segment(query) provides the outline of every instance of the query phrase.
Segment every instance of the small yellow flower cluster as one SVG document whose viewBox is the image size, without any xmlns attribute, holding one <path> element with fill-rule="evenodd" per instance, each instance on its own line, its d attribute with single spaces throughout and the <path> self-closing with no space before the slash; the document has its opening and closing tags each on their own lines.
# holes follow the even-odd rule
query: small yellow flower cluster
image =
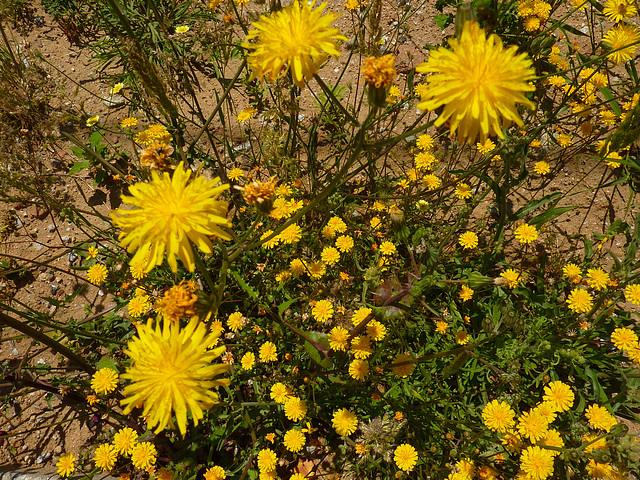
<svg viewBox="0 0 640 480">
<path fill-rule="evenodd" d="M 540 0 L 522 0 L 518 2 L 518 16 L 522 18 L 525 30 L 530 32 L 538 30 L 543 23 L 548 19 L 551 11 L 551 5 L 544 1 Z"/>
<path fill-rule="evenodd" d="M 582 288 L 576 287 L 568 294 L 566 302 L 571 310 L 576 313 L 586 313 L 590 311 L 593 306 L 594 296 L 587 290 Z M 598 266 L 597 268 L 591 268 L 587 270 L 586 282 L 590 288 L 597 292 L 604 290 L 618 284 L 616 280 L 611 279 L 610 275 Z M 569 263 L 563 267 L 563 276 L 575 284 L 579 284 L 582 279 L 582 270 L 579 266 L 572 263 Z"/>
<path fill-rule="evenodd" d="M 559 432 L 550 425 L 556 418 L 559 413 L 566 412 L 573 406 L 575 399 L 575 394 L 568 385 L 560 381 L 553 381 L 544 387 L 543 401 L 533 408 L 523 412 L 516 420 L 516 414 L 510 405 L 504 401 L 493 400 L 486 405 L 482 412 L 483 421 L 488 429 L 499 434 L 501 443 L 507 451 L 514 453 L 520 452 L 520 463 L 521 469 L 528 478 L 543 480 L 553 475 L 554 467 L 554 458 L 561 453 L 560 449 L 564 447 L 564 442 Z M 527 440 L 532 445 L 526 446 Z"/>
</svg>

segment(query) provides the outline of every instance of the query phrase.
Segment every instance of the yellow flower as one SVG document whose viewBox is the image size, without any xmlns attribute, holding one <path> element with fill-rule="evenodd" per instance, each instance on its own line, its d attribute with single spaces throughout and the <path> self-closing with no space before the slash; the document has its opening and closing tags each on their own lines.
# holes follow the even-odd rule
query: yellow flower
<svg viewBox="0 0 640 480">
<path fill-rule="evenodd" d="M 86 126 L 89 127 L 90 127 L 96 124 L 99 120 L 99 115 L 89 117 L 86 121 Z"/>
<path fill-rule="evenodd" d="M 120 126 L 122 129 L 129 128 L 130 128 L 137 125 L 138 124 L 138 120 L 134 117 L 127 117 L 120 122 Z"/>
<path fill-rule="evenodd" d="M 241 359 L 240 363 L 243 369 L 248 371 L 252 369 L 255 364 L 256 359 L 255 354 L 251 352 L 246 352 Z"/>
<path fill-rule="evenodd" d="M 395 56 L 391 54 L 389 54 L 379 57 L 371 57 L 364 60 L 361 70 L 364 76 L 366 82 L 377 88 L 386 88 L 392 85 L 397 73 L 393 65 L 394 64 Z"/>
<path fill-rule="evenodd" d="M 476 145 L 479 152 L 479 153 L 484 154 L 483 155 L 488 153 L 496 148 L 496 144 L 491 140 L 490 139 L 486 139 L 483 143 L 479 142 L 478 141 Z"/>
<path fill-rule="evenodd" d="M 611 341 L 618 349 L 623 350 L 631 350 L 638 347 L 638 336 L 633 330 L 626 328 L 619 327 L 615 329 L 611 335 Z"/>
<path fill-rule="evenodd" d="M 130 263 L 129 269 L 131 274 L 133 278 L 139 280 L 148 275 L 145 271 L 147 262 L 144 260 L 133 263 Z"/>
<path fill-rule="evenodd" d="M 354 355 L 358 359 L 366 359 L 371 355 L 372 351 L 370 340 L 368 336 L 364 335 L 365 336 L 355 336 L 352 340 L 351 345 L 351 349 Z"/>
<path fill-rule="evenodd" d="M 276 246 L 281 242 L 281 238 L 279 234 L 273 237 L 268 240 L 265 240 L 269 237 L 274 233 L 273 230 L 267 230 L 261 235 L 260 240 L 265 241 L 262 245 L 265 249 L 270 249 Z"/>
<path fill-rule="evenodd" d="M 336 326 L 329 332 L 328 337 L 329 344 L 330 348 L 336 351 L 346 351 L 348 346 L 348 342 L 349 332 L 345 328 L 340 326 Z"/>
<path fill-rule="evenodd" d="M 521 455 L 520 460 L 520 464 L 523 471 L 527 474 L 527 478 L 534 480 L 544 480 L 553 474 L 553 468 L 554 458 L 549 450 L 541 448 L 538 446 L 530 446 L 525 449 Z"/>
<path fill-rule="evenodd" d="M 283 443 L 286 449 L 292 452 L 296 453 L 300 451 L 304 446 L 306 442 L 306 438 L 304 434 L 300 430 L 292 429 L 284 433 Z"/>
<path fill-rule="evenodd" d="M 543 400 L 552 405 L 554 411 L 559 412 L 568 411 L 573 405 L 575 396 L 570 387 L 561 381 L 554 381 L 545 386 Z"/>
<path fill-rule="evenodd" d="M 110 444 L 102 444 L 95 449 L 94 456 L 94 461 L 95 465 L 103 471 L 107 471 L 111 470 L 114 466 L 117 460 L 117 452 L 115 448 Z"/>
<path fill-rule="evenodd" d="M 141 470 L 147 470 L 155 465 L 157 456 L 157 451 L 155 446 L 149 442 L 139 442 L 133 448 L 131 458 L 132 464 L 137 468 Z"/>
<path fill-rule="evenodd" d="M 366 331 L 367 329 L 367 334 L 371 340 L 376 341 L 381 341 L 386 335 L 387 331 L 385 326 L 376 320 L 372 320 L 367 324 Z"/>
<path fill-rule="evenodd" d="M 241 45 L 251 51 L 247 56 L 247 61 L 253 70 L 251 79 L 258 78 L 273 81 L 282 76 L 290 69 L 294 83 L 301 88 L 318 72 L 320 67 L 326 60 L 328 55 L 337 57 L 341 54 L 336 40 L 347 40 L 337 29 L 329 26 L 335 18 L 335 14 L 322 15 L 326 2 L 313 11 L 312 6 L 305 2 L 301 4 L 296 0 L 293 4 L 273 13 L 269 17 L 261 16 L 259 20 L 251 24 L 256 30 L 250 30 L 246 40 L 258 40 L 254 43 L 245 42 Z"/>
<path fill-rule="evenodd" d="M 196 292 L 195 284 L 181 282 L 180 284 L 175 285 L 165 292 L 162 298 L 157 301 L 154 307 L 155 311 L 160 313 L 169 320 L 176 321 L 186 317 L 192 317 L 196 315 L 195 307 L 194 306 L 198 299 Z"/>
<path fill-rule="evenodd" d="M 203 409 L 211 408 L 218 401 L 218 395 L 210 390 L 217 385 L 229 385 L 229 379 L 214 379 L 229 369 L 228 365 L 210 363 L 224 352 L 224 346 L 209 350 L 217 342 L 219 334 L 208 333 L 206 325 L 200 322 L 194 316 L 185 328 L 181 329 L 179 323 L 165 320 L 162 328 L 158 319 L 154 328 L 152 319 L 145 325 L 137 325 L 137 336 L 130 341 L 125 352 L 132 360 L 132 364 L 121 377 L 133 382 L 123 390 L 125 399 L 120 402 L 125 408 L 123 413 L 128 414 L 138 405 L 143 405 L 142 416 L 148 416 L 147 427 L 158 433 L 171 423 L 173 414 L 177 416 L 177 425 L 182 435 L 186 435 L 187 419 L 187 412 L 190 411 L 195 425 L 203 418 Z"/>
<path fill-rule="evenodd" d="M 365 379 L 369 373 L 369 367 L 366 361 L 359 359 L 355 359 L 350 363 L 348 371 L 350 376 L 356 380 L 361 381 Z"/>
<path fill-rule="evenodd" d="M 189 26 L 182 25 L 175 28 L 175 32 L 178 34 L 182 34 L 188 32 L 190 28 L 189 27 Z"/>
<path fill-rule="evenodd" d="M 245 175 L 244 171 L 240 168 L 235 168 L 231 169 L 228 173 L 227 176 L 230 180 L 235 181 L 242 177 L 246 176 Z"/>
<path fill-rule="evenodd" d="M 97 285 L 103 282 L 107 278 L 108 272 L 107 267 L 103 264 L 97 263 L 87 269 L 87 277 L 90 282 Z"/>
<path fill-rule="evenodd" d="M 548 428 L 548 423 L 537 410 L 533 409 L 522 413 L 519 418 L 517 427 L 520 434 L 534 442 L 540 440 L 546 436 Z"/>
<path fill-rule="evenodd" d="M 257 456 L 257 462 L 258 468 L 260 472 L 271 472 L 275 471 L 277 459 L 276 453 L 270 449 L 262 449 Z"/>
<path fill-rule="evenodd" d="M 587 471 L 590 477 L 601 480 L 607 480 L 617 478 L 621 478 L 621 476 L 615 474 L 612 466 L 608 463 L 597 463 L 594 459 L 590 459 L 587 465 Z"/>
<path fill-rule="evenodd" d="M 337 238 L 335 242 L 335 247 L 343 253 L 347 253 L 351 251 L 354 245 L 353 238 L 347 235 L 342 235 Z"/>
<path fill-rule="evenodd" d="M 225 471 L 223 467 L 215 465 L 206 470 L 204 476 L 205 480 L 225 480 L 227 476 Z"/>
<path fill-rule="evenodd" d="M 292 421 L 296 422 L 302 419 L 306 415 L 307 411 L 307 407 L 304 401 L 298 397 L 290 397 L 285 400 L 284 407 L 284 411 L 286 418 Z"/>
<path fill-rule="evenodd" d="M 610 20 L 615 23 L 620 23 L 623 19 L 632 17 L 638 13 L 634 0 L 608 0 L 604 5 L 603 14 Z"/>
<path fill-rule="evenodd" d="M 360 5 L 358 0 L 347 0 L 345 3 L 345 9 L 352 11 L 358 9 Z"/>
<path fill-rule="evenodd" d="M 316 303 L 312 310 L 312 315 L 314 319 L 321 322 L 325 322 L 329 320 L 333 317 L 334 309 L 332 303 L 328 300 L 321 300 L 316 302 Z"/>
<path fill-rule="evenodd" d="M 520 275 L 518 272 L 512 269 L 508 269 L 502 272 L 501 272 L 500 276 L 503 280 L 506 287 L 511 288 L 515 288 L 519 285 L 521 280 Z"/>
<path fill-rule="evenodd" d="M 585 409 L 585 415 L 588 420 L 590 425 L 594 428 L 602 430 L 609 432 L 612 426 L 616 425 L 617 422 L 614 416 L 610 414 L 608 410 L 604 407 L 594 404 Z"/>
<path fill-rule="evenodd" d="M 608 55 L 616 65 L 621 64 L 632 58 L 637 48 L 637 44 L 640 40 L 640 30 L 635 26 L 628 24 L 622 24 L 613 27 L 603 36 L 602 41 L 610 46 L 611 51 Z"/>
<path fill-rule="evenodd" d="M 467 199 L 472 197 L 473 195 L 470 185 L 466 183 L 462 182 L 461 182 L 456 185 L 455 191 L 454 193 L 457 198 L 462 199 Z"/>
<path fill-rule="evenodd" d="M 156 170 L 151 172 L 152 180 L 147 183 L 138 183 L 130 186 L 129 190 L 132 196 L 122 196 L 123 201 L 137 208 L 128 210 L 118 209 L 111 213 L 111 217 L 115 226 L 123 228 L 119 238 L 121 244 L 130 253 L 137 250 L 131 262 L 144 261 L 147 255 L 146 272 L 161 264 L 166 250 L 168 262 L 173 272 L 177 272 L 176 254 L 189 270 L 193 273 L 195 265 L 191 242 L 207 254 L 213 253 L 213 247 L 208 235 L 215 235 L 224 239 L 231 239 L 219 226 L 230 227 L 230 222 L 226 219 L 227 203 L 215 200 L 229 185 L 214 186 L 219 182 L 219 178 L 208 180 L 198 175 L 190 182 L 191 171 L 184 168 L 182 161 L 175 170 L 172 177 L 166 171 L 160 176 Z"/>
<path fill-rule="evenodd" d="M 517 227 L 514 233 L 515 237 L 521 242 L 519 243 L 527 244 L 537 240 L 538 236 L 538 232 L 535 226 L 527 224 L 522 224 Z"/>
<path fill-rule="evenodd" d="M 345 408 L 343 408 L 334 413 L 332 420 L 332 425 L 338 434 L 342 436 L 348 436 L 355 432 L 358 426 L 358 421 L 357 417 L 355 413 Z"/>
<path fill-rule="evenodd" d="M 96 395 L 90 394 L 91 395 L 87 395 L 86 399 L 88 404 L 91 406 L 92 406 L 97 403 L 99 403 L 100 399 Z"/>
<path fill-rule="evenodd" d="M 311 262 L 307 265 L 307 269 L 308 273 L 312 278 L 317 279 L 321 278 L 326 272 L 326 267 L 323 262 L 319 261 L 320 262 Z"/>
<path fill-rule="evenodd" d="M 631 303 L 635 305 L 640 305 L 640 284 L 631 284 L 626 286 L 624 291 L 626 300 Z"/>
<path fill-rule="evenodd" d="M 431 135 L 425 134 L 421 134 L 417 139 L 416 143 L 418 147 L 422 150 L 429 150 L 433 148 L 434 142 L 433 137 L 432 139 Z"/>
<path fill-rule="evenodd" d="M 87 250 L 87 259 L 91 259 L 96 257 L 98 253 L 98 248 L 97 248 L 94 246 L 89 246 Z"/>
<path fill-rule="evenodd" d="M 116 389 L 119 375 L 116 371 L 110 368 L 102 368 L 95 373 L 92 377 L 91 386 L 94 391 L 99 394 L 107 394 L 112 392 Z"/>
<path fill-rule="evenodd" d="M 128 312 L 132 317 L 139 317 L 145 314 L 151 307 L 150 297 L 147 295 L 135 295 L 129 302 L 127 306 Z"/>
<path fill-rule="evenodd" d="M 130 455 L 132 453 L 133 449 L 138 442 L 137 441 L 138 435 L 136 431 L 131 428 L 126 427 L 119 430 L 114 436 L 112 444 L 118 453 L 126 455 Z"/>
<path fill-rule="evenodd" d="M 287 399 L 291 397 L 291 392 L 289 388 L 285 385 L 279 382 L 273 385 L 270 390 L 270 398 L 276 402 L 276 403 L 283 404 L 285 403 Z"/>
<path fill-rule="evenodd" d="M 545 438 L 544 438 L 538 442 L 541 445 L 559 448 L 563 448 L 565 445 L 564 441 L 558 431 L 554 429 L 549 429 Z M 561 452 L 557 450 L 547 449 L 553 457 L 558 456 Z"/>
<path fill-rule="evenodd" d="M 395 449 L 394 454 L 394 460 L 398 468 L 404 471 L 408 471 L 413 469 L 417 463 L 418 455 L 414 447 L 408 444 L 402 444 Z"/>
<path fill-rule="evenodd" d="M 272 362 L 277 361 L 277 348 L 275 344 L 269 341 L 267 341 L 260 347 L 259 351 L 259 355 L 260 361 L 265 363 L 268 362 Z"/>
<path fill-rule="evenodd" d="M 607 288 L 611 280 L 609 274 L 600 268 L 593 268 L 587 270 L 587 281 L 592 288 L 597 291 Z"/>
<path fill-rule="evenodd" d="M 395 246 L 392 242 L 388 241 L 386 241 L 381 244 L 379 248 L 382 255 L 389 256 L 395 254 L 397 251 Z"/>
<path fill-rule="evenodd" d="M 238 114 L 237 119 L 239 123 L 244 123 L 250 119 L 254 117 L 257 112 L 258 111 L 254 108 L 252 107 L 248 107 L 244 109 Z"/>
<path fill-rule="evenodd" d="M 478 246 L 478 237 L 474 232 L 468 231 L 459 236 L 459 244 L 465 249 L 472 249 Z"/>
<path fill-rule="evenodd" d="M 485 406 L 482 412 L 482 416 L 485 424 L 490 430 L 501 433 L 505 433 L 509 429 L 513 427 L 515 423 L 514 419 L 515 413 L 511 407 L 505 402 L 500 402 L 497 400 L 493 400 Z"/>
<path fill-rule="evenodd" d="M 59 460 L 56 464 L 57 470 L 58 475 L 62 477 L 67 477 L 71 475 L 75 470 L 75 457 L 73 453 L 69 452 L 60 456 Z"/>
<path fill-rule="evenodd" d="M 473 298 L 474 290 L 470 288 L 465 285 L 462 285 L 461 290 L 459 293 L 459 298 L 463 301 L 467 301 Z"/>
<path fill-rule="evenodd" d="M 444 334 L 446 333 L 448 328 L 449 328 L 449 324 L 445 321 L 441 320 L 435 322 L 436 328 L 436 332 L 440 334 Z"/>
<path fill-rule="evenodd" d="M 329 265 L 333 265 L 340 260 L 340 252 L 334 247 L 325 247 L 321 254 L 321 258 L 323 262 Z"/>
<path fill-rule="evenodd" d="M 522 127 L 524 124 L 516 107 L 517 102 L 533 109 L 535 105 L 525 97 L 524 93 L 536 90 L 534 86 L 527 83 L 536 75 L 525 53 L 517 54 L 517 46 L 512 46 L 505 49 L 500 38 L 494 34 L 487 37 L 476 21 L 466 21 L 460 37 L 449 41 L 451 50 L 441 47 L 431 52 L 429 60 L 415 68 L 420 73 L 436 73 L 426 79 L 429 86 L 417 108 L 433 111 L 444 104 L 444 110 L 435 123 L 436 128 L 450 120 L 452 135 L 457 131 L 460 143 L 469 140 L 474 141 L 479 133 L 482 141 L 492 134 L 504 139 L 502 129 L 513 122 Z"/>
<path fill-rule="evenodd" d="M 370 225 L 372 229 L 376 230 L 379 229 L 382 224 L 382 220 L 378 217 L 373 217 L 370 221 Z"/>
<path fill-rule="evenodd" d="M 539 161 L 534 164 L 534 172 L 537 174 L 542 175 L 546 175 L 550 173 L 550 168 L 549 164 L 545 161 Z"/>
<path fill-rule="evenodd" d="M 241 312 L 235 312 L 230 314 L 227 320 L 227 325 L 232 332 L 236 332 L 242 329 L 247 321 Z"/>
<path fill-rule="evenodd" d="M 292 275 L 297 276 L 304 274 L 307 270 L 305 264 L 302 260 L 298 259 L 294 259 L 289 263 L 291 273 Z"/>
<path fill-rule="evenodd" d="M 571 310 L 576 313 L 585 313 L 591 310 L 593 303 L 593 297 L 588 291 L 584 289 L 576 288 L 571 292 L 567 298 L 566 302 Z"/>
<path fill-rule="evenodd" d="M 400 353 L 396 355 L 393 361 L 393 364 L 398 364 L 405 363 L 402 365 L 392 366 L 392 370 L 394 374 L 402 378 L 406 378 L 410 376 L 414 371 L 416 366 L 414 361 L 412 357 L 404 353 Z"/>
<path fill-rule="evenodd" d="M 454 336 L 456 341 L 459 345 L 464 345 L 468 343 L 469 341 L 469 336 L 465 329 L 456 332 Z"/>
<path fill-rule="evenodd" d="M 424 186 L 429 190 L 434 190 L 440 187 L 442 182 L 441 181 L 437 176 L 433 174 L 429 174 L 429 175 L 424 176 L 422 180 Z"/>
<path fill-rule="evenodd" d="M 279 237 L 283 243 L 288 244 L 297 243 L 302 237 L 302 230 L 300 226 L 296 224 L 292 224 L 286 228 L 280 233 Z"/>
<path fill-rule="evenodd" d="M 582 272 L 580 267 L 572 263 L 567 263 L 563 268 L 563 276 L 571 280 L 577 279 L 580 280 Z"/>
</svg>

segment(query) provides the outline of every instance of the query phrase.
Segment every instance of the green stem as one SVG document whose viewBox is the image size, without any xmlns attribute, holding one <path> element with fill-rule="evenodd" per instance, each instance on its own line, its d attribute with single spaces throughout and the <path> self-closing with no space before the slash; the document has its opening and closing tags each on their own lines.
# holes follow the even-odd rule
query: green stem
<svg viewBox="0 0 640 480">
<path fill-rule="evenodd" d="M 334 94 L 332 89 L 329 88 L 319 76 L 316 74 L 313 76 L 320 86 L 327 96 L 327 97 L 331 99 L 332 104 L 338 107 L 341 111 L 353 125 L 359 125 L 358 120 L 352 116 L 350 112 L 344 107 Z"/>
</svg>

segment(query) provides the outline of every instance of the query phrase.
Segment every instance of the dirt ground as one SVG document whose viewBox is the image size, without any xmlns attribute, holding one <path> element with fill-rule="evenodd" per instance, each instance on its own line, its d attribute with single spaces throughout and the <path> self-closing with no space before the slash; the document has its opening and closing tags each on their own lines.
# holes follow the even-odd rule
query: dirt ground
<svg viewBox="0 0 640 480">
<path fill-rule="evenodd" d="M 5 202 L 0 205 L 0 217 L 15 226 L 0 246 L 0 258 L 21 265 L 40 265 L 28 269 L 18 282 L 0 277 L 0 295 L 18 305 L 44 313 L 64 323 L 70 319 L 81 319 L 115 308 L 116 304 L 111 294 L 87 283 L 83 273 L 71 269 L 81 261 L 71 249 L 87 239 L 87 233 L 34 204 Z M 69 451 L 80 452 L 100 435 L 100 412 L 90 407 L 71 410 L 61 392 L 32 390 L 23 382 L 25 395 L 16 396 L 4 406 L 0 418 L 0 465 L 52 466 L 62 452 Z M 104 100 L 109 97 L 110 85 L 100 80 L 87 50 L 72 44 L 56 22 L 37 5 L 36 14 L 42 19 L 26 37 L 13 30 L 12 43 L 28 59 L 29 51 L 38 50 L 53 68 L 56 81 L 66 84 L 62 101 L 87 115 L 98 115 L 105 126 L 114 127 L 124 118 L 133 114 L 122 104 L 109 106 Z M 569 233 L 603 233 L 614 220 L 619 219 L 632 223 L 639 209 L 624 210 L 629 198 L 628 188 L 612 187 L 594 194 L 587 191 L 568 199 L 571 203 L 586 206 L 562 216 L 552 228 L 560 232 L 556 245 L 548 248 L 566 249 L 571 247 L 560 242 Z M 109 192 L 94 186 L 91 174 L 85 171 L 70 177 L 66 175 L 74 159 L 69 142 L 60 141 L 38 152 L 43 174 L 59 177 L 52 187 L 52 195 L 74 198 L 79 206 L 83 202 L 80 192 L 86 197 L 97 199 L 93 207 L 107 217 L 111 208 Z M 436 12 L 432 7 L 424 7 L 411 17 L 407 33 L 397 40 L 397 66 L 403 82 L 410 69 L 426 59 L 424 43 L 439 44 L 448 32 L 442 31 L 431 21 Z M 598 185 L 602 176 L 611 175 L 604 167 L 592 168 L 594 160 L 575 158 L 565 164 L 556 166 L 558 174 L 540 190 L 540 179 L 535 179 L 518 193 L 513 206 L 514 211 L 528 202 L 534 190 L 540 195 L 567 190 L 582 177 L 584 189 Z M 9 366 L 27 363 L 31 365 L 46 364 L 62 370 L 68 367 L 67 363 L 44 347 L 5 328 L 2 333 L 4 341 L 0 342 L 0 361 Z M 339 60 L 332 59 L 323 71 L 326 81 L 335 81 L 346 59 L 344 54 Z M 391 29 L 398 20 L 398 8 L 394 5 L 385 5 L 384 30 Z M 84 289 L 63 312 L 45 298 L 62 299 L 77 292 L 80 287 Z M 352 18 L 346 13 L 335 22 L 342 32 L 353 32 Z M 357 85 L 359 66 L 355 63 L 347 69 L 346 81 Z M 0 385 L 0 395 L 16 394 L 12 382 L 5 379 Z M 207 114 L 214 107 L 215 95 L 203 95 L 203 109 Z M 303 110 L 310 111 L 314 101 L 309 91 L 304 91 L 302 99 Z M 203 91 L 221 88 L 211 78 L 200 78 Z M 405 127 L 415 120 L 417 112 L 407 112 L 400 127 Z M 328 5 L 333 10 L 344 11 L 342 4 L 334 1 Z M 621 253 L 622 238 L 609 240 Z M 108 142 L 118 142 L 116 133 L 106 136 Z M 81 138 L 88 137 L 91 129 L 78 132 Z M 248 140 L 238 131 L 237 144 Z M 240 105 L 247 99 L 235 98 Z M 575 252 L 576 257 L 581 254 L 580 246 Z M 488 203 L 479 208 L 490 208 Z"/>
</svg>

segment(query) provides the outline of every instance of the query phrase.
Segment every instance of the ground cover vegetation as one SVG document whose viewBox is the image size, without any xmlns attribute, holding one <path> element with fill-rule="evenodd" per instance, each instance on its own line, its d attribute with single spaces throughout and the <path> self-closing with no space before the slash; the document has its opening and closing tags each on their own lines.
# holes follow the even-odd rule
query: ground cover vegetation
<svg viewBox="0 0 640 480">
<path fill-rule="evenodd" d="M 442 44 L 424 44 L 427 59 L 397 74 L 396 49 L 407 20 L 425 5 L 349 0 L 345 4 L 159 1 L 53 2 L 42 2 L 75 40 L 85 43 L 112 86 L 106 101 L 125 98 L 117 124 L 95 115 L 75 118 L 85 129 L 52 137 L 41 126 L 55 119 L 45 60 L 25 64 L 4 34 L 0 77 L 4 164 L 2 197 L 7 203 L 34 196 L 87 235 L 67 250 L 80 257 L 74 274 L 115 297 L 116 308 L 100 316 L 61 322 L 5 297 L 2 301 L 3 336 L 28 336 L 70 362 L 63 373 L 37 365 L 38 378 L 25 385 L 16 372 L 36 366 L 2 362 L 3 375 L 16 383 L 4 401 L 45 386 L 51 394 L 78 400 L 103 422 L 100 435 L 83 451 L 67 451 L 55 459 L 60 477 L 91 476 L 103 471 L 126 478 L 243 479 L 364 478 L 502 479 L 543 480 L 549 478 L 623 479 L 639 470 L 640 444 L 626 426 L 637 419 L 640 352 L 636 323 L 640 295 L 639 264 L 640 226 L 632 214 L 639 173 L 640 85 L 635 65 L 640 37 L 636 2 L 626 0 L 436 2 L 435 23 L 450 33 Z M 36 144 L 70 140 L 75 158 L 67 173 L 90 172 L 95 183 L 123 193 L 108 213 L 47 195 L 46 179 L 8 166 L 28 165 Z M 597 233 L 557 229 L 564 215 L 591 210 L 583 200 L 601 192 L 624 192 L 615 212 Z M 599 184 L 588 187 L 579 176 L 563 188 L 548 189 L 572 160 L 603 172 Z M 24 274 L 30 262 L 5 258 L 1 275 L 10 278 Z M 387 8 L 403 10 L 395 27 L 384 32 L 380 20 Z M 206 74 L 218 79 L 214 91 L 201 91 L 198 81 Z M 15 1 L 4 23 L 28 16 Z M 205 95 L 216 100 L 208 112 L 200 106 Z M 356 79 L 345 80 L 349 65 L 358 65 Z M 347 29 L 336 28 L 338 16 L 349 20 Z M 62 308 L 74 299 L 69 295 L 57 304 Z"/>
</svg>

